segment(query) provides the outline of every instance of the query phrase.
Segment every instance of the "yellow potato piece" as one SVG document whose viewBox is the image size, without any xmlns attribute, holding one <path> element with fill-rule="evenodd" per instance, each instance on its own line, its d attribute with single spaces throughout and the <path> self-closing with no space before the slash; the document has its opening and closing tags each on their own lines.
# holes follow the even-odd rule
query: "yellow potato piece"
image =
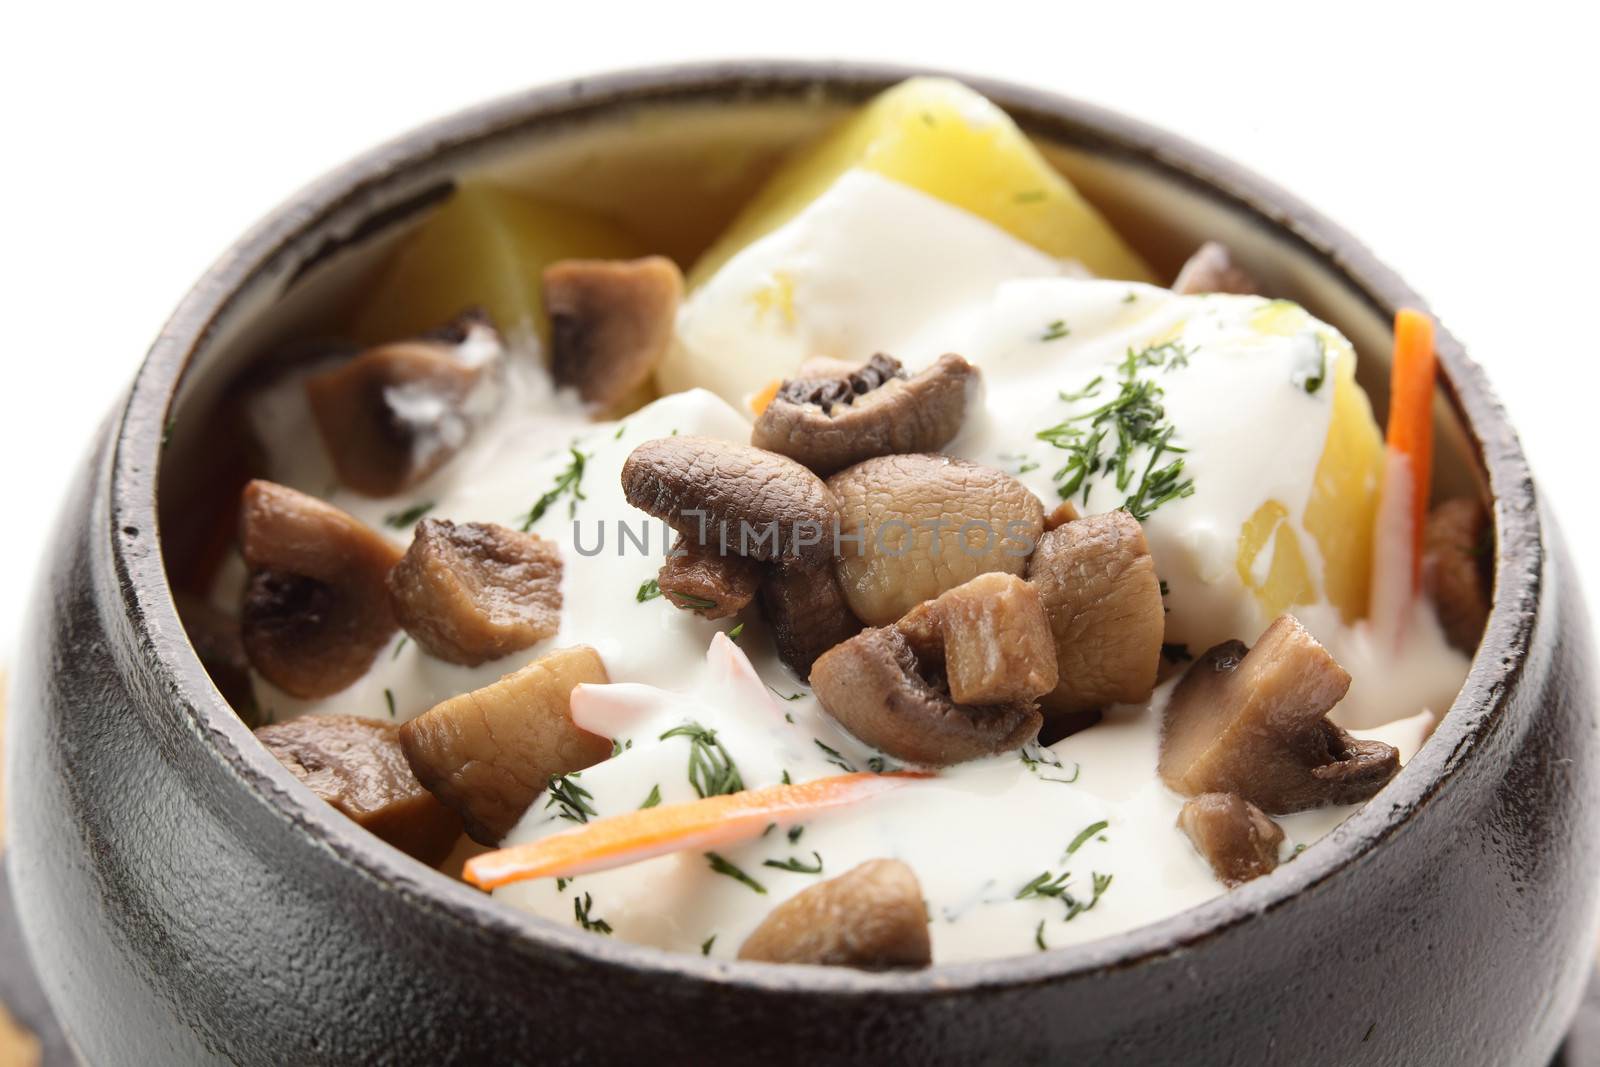
<svg viewBox="0 0 1600 1067">
<path fill-rule="evenodd" d="M 1319 333 L 1333 361 L 1330 384 L 1333 390 L 1330 426 L 1301 523 L 1315 543 L 1322 560 L 1320 591 L 1287 508 L 1280 501 L 1268 500 L 1242 525 L 1235 564 L 1242 582 L 1256 597 L 1265 618 L 1273 618 L 1294 606 L 1327 600 L 1348 624 L 1366 615 L 1372 557 L 1372 533 L 1383 460 L 1383 442 L 1367 397 L 1354 380 L 1355 354 L 1346 341 L 1328 330 Z M 1287 302 L 1273 301 L 1253 321 L 1264 332 L 1294 333 L 1308 318 L 1304 311 Z M 1256 562 L 1271 538 L 1272 557 L 1264 581 L 1255 580 Z"/>
<path fill-rule="evenodd" d="M 708 279 L 740 249 L 786 223 L 850 168 L 863 167 L 913 187 L 985 219 L 1050 255 L 1076 259 L 1098 276 L 1154 282 L 1150 268 L 1118 236 L 1095 209 L 1047 161 L 1005 113 L 974 91 L 949 79 L 918 76 L 885 91 L 842 124 L 786 162 L 696 264 L 688 280 L 692 286 Z"/>
<path fill-rule="evenodd" d="M 396 250 L 354 318 L 353 332 L 359 341 L 370 344 L 412 336 L 446 323 L 467 307 L 480 306 L 488 311 L 497 327 L 510 335 L 529 330 L 545 341 L 549 329 L 542 303 L 540 278 L 545 265 L 564 258 L 632 258 L 647 251 L 619 226 L 583 210 L 547 204 L 490 185 L 464 184 Z"/>
</svg>

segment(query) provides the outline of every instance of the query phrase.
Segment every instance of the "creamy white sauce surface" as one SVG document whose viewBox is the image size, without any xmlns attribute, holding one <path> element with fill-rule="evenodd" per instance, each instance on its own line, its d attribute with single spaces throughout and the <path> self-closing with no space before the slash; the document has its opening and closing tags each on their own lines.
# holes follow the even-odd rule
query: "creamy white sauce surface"
<svg viewBox="0 0 1600 1067">
<path fill-rule="evenodd" d="M 564 547 L 560 634 L 505 660 L 470 669 L 439 662 L 399 637 L 358 684 L 326 700 L 299 703 L 257 678 L 258 701 L 276 718 L 330 711 L 407 720 L 446 698 L 486 684 L 555 648 L 582 643 L 599 649 L 613 686 L 583 686 L 573 701 L 578 721 L 622 745 L 619 755 L 574 777 L 601 816 L 635 810 L 655 791 L 663 803 L 693 800 L 687 737 L 661 735 L 691 723 L 714 731 L 749 788 L 895 764 L 846 735 L 778 661 L 757 612 L 748 611 L 736 647 L 722 637 L 739 620 L 705 621 L 660 599 L 639 600 L 668 543 L 663 526 L 629 507 L 621 495 L 619 468 L 638 443 L 677 432 L 749 441 L 744 397 L 814 353 L 859 359 L 889 351 L 915 371 L 949 350 L 982 368 L 986 392 L 948 452 L 1012 472 L 1053 507 L 1062 455 L 1035 433 L 1115 397 L 1126 356 L 1168 343 L 1184 356 L 1138 372 L 1159 384 L 1194 493 L 1161 505 L 1143 523 L 1160 576 L 1169 586 L 1168 640 L 1200 651 L 1230 637 L 1252 642 L 1268 622 L 1234 566 L 1240 526 L 1268 497 L 1282 501 L 1298 524 L 1329 425 L 1331 388 L 1309 393 L 1294 377 L 1326 347 L 1330 366 L 1345 341 L 1301 312 L 1292 329 L 1260 330 L 1261 298 L 1181 297 L 1151 286 L 1084 279 L 983 221 L 880 177 L 851 174 L 788 224 L 745 249 L 688 301 L 680 317 L 679 386 L 701 386 L 663 398 L 617 422 L 591 422 L 573 396 L 553 392 L 530 352 L 512 355 L 500 409 L 456 460 L 405 498 L 374 502 L 328 486 L 327 468 L 295 412 L 293 382 L 257 413 L 289 483 L 321 495 L 404 543 L 384 518 L 426 501 L 432 517 L 520 526 L 532 505 L 583 455 L 582 497 L 563 493 L 531 528 Z M 777 903 L 869 858 L 899 857 L 915 870 L 927 899 L 936 962 L 1024 953 L 1099 937 L 1163 918 L 1223 891 L 1175 821 L 1182 802 L 1155 774 L 1161 713 L 1174 679 L 1145 705 L 1111 708 L 1102 723 L 1052 745 L 967 764 L 807 822 L 793 841 L 785 828 L 718 852 L 762 888 L 713 870 L 701 852 L 670 855 L 612 871 L 503 887 L 499 899 L 561 923 L 573 923 L 575 900 L 619 938 L 728 957 Z M 1321 603 L 1295 612 L 1356 679 L 1335 718 L 1412 756 L 1459 687 L 1467 661 L 1445 644 L 1430 610 L 1417 611 L 1403 654 Z M 1283 818 L 1286 859 L 1330 830 L 1352 810 L 1340 807 Z M 505 842 L 510 845 L 573 828 L 559 806 L 542 796 Z M 1103 476 L 1077 502 L 1086 513 L 1121 507 L 1128 493 Z M 623 523 L 649 547 L 617 544 Z M 1060 895 L 1025 892 L 1042 874 Z M 768 867 L 791 859 L 819 874 Z M 1301 537 L 1318 574 L 1314 540 Z"/>
</svg>

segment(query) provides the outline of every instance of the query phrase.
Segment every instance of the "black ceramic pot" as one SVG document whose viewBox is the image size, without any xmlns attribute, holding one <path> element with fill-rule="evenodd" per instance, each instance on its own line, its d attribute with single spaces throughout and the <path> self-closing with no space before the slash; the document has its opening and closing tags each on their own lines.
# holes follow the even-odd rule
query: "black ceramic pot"
<svg viewBox="0 0 1600 1067">
<path fill-rule="evenodd" d="M 222 386 L 273 336 L 315 320 L 320 306 L 358 283 L 359 265 L 467 172 L 553 185 L 625 215 L 681 254 L 694 237 L 659 227 L 689 218 L 711 225 L 777 151 L 907 72 L 871 66 L 738 64 L 626 74 L 539 90 L 445 120 L 364 157 L 298 196 L 235 246 L 184 300 L 102 433 L 67 505 L 40 585 L 11 710 L 12 875 L 33 958 L 67 1032 L 93 1064 L 439 1062 L 695 1062 L 1536 1064 L 1549 1061 L 1578 1001 L 1596 946 L 1597 748 L 1590 634 L 1561 544 L 1538 500 L 1520 446 L 1479 370 L 1447 333 L 1438 342 L 1446 380 L 1441 450 L 1494 496 L 1498 553 L 1494 615 L 1462 693 L 1430 742 L 1374 802 L 1292 864 L 1191 911 L 1111 939 L 1036 955 L 887 975 L 719 962 L 620 943 L 524 916 L 405 858 L 319 802 L 258 746 L 200 667 L 176 615 L 167 577 L 202 552 L 187 531 L 210 477 Z M 1182 140 L 1078 103 L 981 80 L 976 85 L 1010 111 L 1158 265 L 1170 267 L 1198 236 L 1222 235 L 1271 286 L 1338 323 L 1367 354 L 1368 386 L 1381 406 L 1386 322 L 1418 297 L 1351 238 L 1289 196 Z"/>
</svg>

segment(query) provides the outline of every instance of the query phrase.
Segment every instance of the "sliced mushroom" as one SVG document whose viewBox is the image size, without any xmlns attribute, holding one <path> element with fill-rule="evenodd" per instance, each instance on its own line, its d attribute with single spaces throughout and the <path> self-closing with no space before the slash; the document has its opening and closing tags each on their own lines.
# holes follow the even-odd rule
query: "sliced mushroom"
<svg viewBox="0 0 1600 1067">
<path fill-rule="evenodd" d="M 240 548 L 251 575 L 241 610 L 241 637 L 251 664 L 265 679 L 301 700 L 324 697 L 344 689 L 362 676 L 397 628 L 385 589 L 385 578 L 402 553 L 394 546 L 350 515 L 315 498 L 274 483 L 257 480 L 246 485 L 241 503 Z"/>
<path fill-rule="evenodd" d="M 858 634 L 863 626 L 850 609 L 838 582 L 832 562 L 826 561 L 816 564 L 795 563 L 767 568 L 760 590 L 762 612 L 770 627 L 781 661 L 803 680 L 808 679 L 817 658 L 836 645 Z"/>
<path fill-rule="evenodd" d="M 1424 583 L 1449 643 L 1470 655 L 1476 650 L 1490 611 L 1494 556 L 1493 532 L 1488 511 L 1475 498 L 1456 498 L 1437 505 L 1426 522 L 1423 564 Z"/>
<path fill-rule="evenodd" d="M 1207 241 L 1185 262 L 1172 286 L 1173 292 L 1183 295 L 1218 293 L 1253 295 L 1260 291 L 1255 279 L 1234 264 L 1230 252 L 1226 246 L 1214 241 Z"/>
<path fill-rule="evenodd" d="M 915 608 L 895 624 L 914 649 L 923 670 L 943 668 L 951 697 L 957 704 L 990 705 L 1032 701 L 1057 687 L 1056 653 L 1048 619 L 1036 588 L 1014 575 L 991 573 L 980 576 Z"/>
<path fill-rule="evenodd" d="M 713 548 L 702 549 L 680 537 L 669 552 L 658 576 L 658 585 L 665 598 L 679 608 L 692 611 L 708 619 L 718 619 L 737 614 L 752 602 L 761 583 L 764 569 L 758 562 Z"/>
<path fill-rule="evenodd" d="M 560 623 L 562 561 L 558 545 L 543 538 L 494 524 L 456 524 L 446 520 L 425 519 L 418 523 L 410 548 L 388 576 L 388 592 L 396 619 L 426 652 L 451 662 L 472 667 L 526 648 L 556 633 Z"/>
<path fill-rule="evenodd" d="M 305 388 L 313 415 L 341 482 L 365 496 L 384 497 L 405 491 L 444 466 L 468 440 L 475 422 L 486 411 L 493 388 L 486 369 L 505 352 L 499 334 L 482 314 L 474 312 L 425 337 L 369 348 L 341 366 L 306 378 Z"/>
<path fill-rule="evenodd" d="M 400 743 L 412 770 L 427 789 L 460 814 L 471 837 L 482 844 L 495 846 L 514 826 L 554 776 L 575 773 L 608 757 L 612 748 L 607 740 L 578 728 L 570 716 L 570 694 L 579 683 L 606 684 L 609 680 L 598 653 L 588 646 L 557 650 L 488 686 L 445 701 L 400 727 Z"/>
<path fill-rule="evenodd" d="M 461 820 L 425 789 L 409 769 L 398 740 L 398 728 L 390 723 L 344 715 L 306 715 L 288 722 L 260 727 L 255 736 L 285 767 L 322 799 L 384 840 L 429 865 L 438 865 L 451 851 L 462 832 Z"/>
<path fill-rule="evenodd" d="M 1017 749 L 1037 735 L 1042 719 L 1033 702 L 1016 701 L 981 707 L 955 703 L 938 674 L 923 667 L 906 636 L 894 626 L 867 630 L 827 651 L 814 662 L 809 681 L 824 709 L 860 740 L 904 762 L 937 768 Z"/>
<path fill-rule="evenodd" d="M 1043 534 L 1028 565 L 1028 579 L 1038 590 L 1050 620 L 1059 670 L 1059 685 L 1041 700 L 1042 709 L 1053 719 L 1117 703 L 1140 703 L 1148 699 L 1157 681 L 1166 616 L 1154 564 L 1140 525 L 1125 510 L 1080 518 Z"/>
<path fill-rule="evenodd" d="M 837 570 L 844 595 L 856 615 L 871 626 L 891 624 L 915 606 L 986 572 L 1022 574 L 1043 529 L 1043 509 L 1038 499 L 1017 480 L 995 469 L 940 454 L 894 454 L 867 460 L 834 475 L 827 483 L 838 502 L 841 525 Z"/>
<path fill-rule="evenodd" d="M 1231 793 L 1205 793 L 1188 800 L 1180 811 L 1178 823 L 1224 884 L 1233 887 L 1271 872 L 1278 866 L 1280 849 L 1285 837 L 1281 828 L 1257 806 Z"/>
<path fill-rule="evenodd" d="M 623 465 L 621 480 L 627 502 L 666 522 L 692 545 L 729 551 L 760 561 L 801 561 L 813 563 L 831 558 L 837 510 L 832 496 L 817 475 L 789 458 L 755 448 L 706 437 L 678 436 L 650 440 L 635 448 Z"/>
<path fill-rule="evenodd" d="M 843 966 L 874 971 L 927 967 L 931 962 L 931 943 L 923 894 L 915 874 L 901 861 L 881 859 L 865 862 L 844 874 L 807 888 L 775 908 L 741 945 L 739 959 L 767 962 Z"/>
<path fill-rule="evenodd" d="M 785 381 L 754 424 L 752 445 L 790 456 L 824 477 L 864 459 L 895 453 L 937 451 L 954 438 L 961 428 L 970 397 L 977 387 L 979 372 L 960 356 L 948 353 L 918 375 L 906 379 L 897 360 L 880 354 L 847 374 Z"/>
<path fill-rule="evenodd" d="M 652 256 L 634 260 L 561 260 L 544 269 L 544 300 L 550 316 L 552 371 L 558 384 L 576 387 L 584 401 L 610 408 L 645 383 L 668 351 L 683 290 L 683 278 L 676 264 L 662 256 Z"/>
<path fill-rule="evenodd" d="M 1358 740 L 1324 717 L 1349 688 L 1350 677 L 1292 616 L 1283 615 L 1264 632 L 1252 650 L 1236 640 L 1220 644 L 1197 659 L 1171 694 L 1164 716 L 1158 769 L 1164 783 L 1187 797 L 1209 792 L 1233 792 L 1271 814 L 1285 814 L 1328 805 L 1357 803 L 1371 798 L 1398 770 L 1398 751 L 1383 742 Z"/>
</svg>

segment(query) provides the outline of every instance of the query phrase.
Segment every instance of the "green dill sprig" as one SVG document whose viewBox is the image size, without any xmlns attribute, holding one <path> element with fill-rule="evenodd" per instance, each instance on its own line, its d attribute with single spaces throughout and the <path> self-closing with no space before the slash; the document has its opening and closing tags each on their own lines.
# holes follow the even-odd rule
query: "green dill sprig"
<svg viewBox="0 0 1600 1067">
<path fill-rule="evenodd" d="M 739 868 L 717 853 L 709 852 L 704 854 L 711 869 L 715 872 L 732 878 L 762 895 L 767 893 L 766 888 Z"/>
<path fill-rule="evenodd" d="M 687 776 L 700 798 L 737 793 L 746 789 L 740 774 L 731 756 L 718 739 L 714 730 L 709 730 L 697 723 L 691 722 L 667 731 L 660 736 L 661 741 L 680 735 L 689 739 L 691 747 Z"/>
<path fill-rule="evenodd" d="M 709 956 L 713 946 L 717 938 L 717 934 L 713 934 L 700 945 L 702 956 Z"/>
<path fill-rule="evenodd" d="M 1070 331 L 1063 320 L 1057 319 L 1047 324 L 1046 328 L 1039 338 L 1043 343 L 1064 338 L 1070 335 Z"/>
<path fill-rule="evenodd" d="M 591 894 L 586 892 L 581 899 L 575 896 L 573 899 L 575 919 L 582 928 L 587 931 L 610 935 L 613 931 L 612 927 L 605 920 L 592 917 L 591 912 L 593 903 Z"/>
<path fill-rule="evenodd" d="M 1046 951 L 1048 947 L 1044 939 L 1044 934 L 1045 920 L 1040 920 L 1035 932 L 1035 943 L 1040 951 Z"/>
<path fill-rule="evenodd" d="M 587 499 L 582 489 L 582 482 L 586 464 L 592 455 L 582 452 L 574 445 L 569 447 L 570 459 L 568 465 L 557 475 L 554 485 L 537 500 L 524 517 L 520 529 L 527 533 L 563 495 L 570 495 L 569 516 L 574 518 L 578 502 Z"/>
<path fill-rule="evenodd" d="M 1053 476 L 1062 499 L 1071 499 L 1081 491 L 1085 504 L 1095 477 L 1111 475 L 1119 492 L 1126 494 L 1122 506 L 1141 522 L 1163 504 L 1193 494 L 1193 480 L 1184 476 L 1183 448 L 1173 443 L 1175 427 L 1165 423 L 1164 390 L 1152 377 L 1141 377 L 1139 372 L 1163 367 L 1168 372 L 1187 365 L 1190 351 L 1174 341 L 1136 351 L 1130 347 L 1118 368 L 1118 394 L 1087 413 L 1072 416 L 1035 434 L 1036 438 L 1066 452 L 1067 461 Z M 1076 394 L 1061 393 L 1064 402 L 1075 402 L 1098 396 L 1103 379 L 1098 377 Z M 1137 449 L 1149 451 L 1141 474 L 1134 463 Z M 1163 456 L 1175 457 L 1161 466 Z"/>
<path fill-rule="evenodd" d="M 396 716 L 396 701 L 392 689 L 384 688 L 384 694 L 387 706 L 388 716 L 393 720 Z"/>
<path fill-rule="evenodd" d="M 394 512 L 384 516 L 384 524 L 392 528 L 402 530 L 413 527 L 416 523 L 436 506 L 436 502 L 432 500 L 420 502 L 400 511 Z"/>
<path fill-rule="evenodd" d="M 789 694 L 785 694 L 769 684 L 768 687 L 773 693 L 782 699 L 789 702 L 795 701 L 800 699 L 804 696 L 804 692 L 796 692 Z"/>
<path fill-rule="evenodd" d="M 1015 899 L 1021 900 L 1036 897 L 1060 897 L 1067 891 L 1069 873 L 1065 871 L 1058 875 L 1052 876 L 1048 870 L 1037 876 L 1016 892 Z"/>
<path fill-rule="evenodd" d="M 1108 827 L 1108 821 L 1100 820 L 1086 827 L 1071 841 L 1066 850 L 1066 855 L 1070 856 L 1096 835 Z"/>
<path fill-rule="evenodd" d="M 558 817 L 579 823 L 587 823 L 590 816 L 597 816 L 598 812 L 590 803 L 593 795 L 577 782 L 577 773 L 568 776 L 554 775 L 549 779 L 546 809 L 559 806 Z"/>
<path fill-rule="evenodd" d="M 653 578 L 641 583 L 636 593 L 636 601 L 641 604 L 663 596 L 657 579 Z"/>
<path fill-rule="evenodd" d="M 1069 922 L 1085 912 L 1093 909 L 1113 881 L 1113 875 L 1092 872 L 1091 878 L 1092 896 L 1087 902 L 1077 900 L 1068 893 L 1063 894 L 1064 902 L 1068 905 L 1065 920 Z"/>
<path fill-rule="evenodd" d="M 787 837 L 791 844 L 797 843 L 804 832 L 805 826 L 801 824 L 790 828 L 787 832 Z"/>
<path fill-rule="evenodd" d="M 819 739 L 814 738 L 814 742 L 825 754 L 828 762 L 837 766 L 849 773 L 855 773 L 858 769 L 847 761 L 839 751 L 826 744 Z"/>
<path fill-rule="evenodd" d="M 640 806 L 639 810 L 649 809 L 659 805 L 662 799 L 659 783 L 653 785 L 651 790 L 644 801 Z"/>
<path fill-rule="evenodd" d="M 763 861 L 764 866 L 796 873 L 813 874 L 821 874 L 823 870 L 823 862 L 818 852 L 812 853 L 815 862 L 814 865 L 807 865 L 803 860 L 793 857 L 780 861 L 771 859 Z"/>
<path fill-rule="evenodd" d="M 1308 395 L 1315 395 L 1325 382 L 1327 361 L 1325 344 L 1321 336 L 1315 333 L 1311 335 L 1315 346 L 1314 358 L 1306 361 L 1291 374 L 1291 381 L 1293 385 L 1304 390 Z"/>
<path fill-rule="evenodd" d="M 727 638 L 731 641 L 737 642 L 741 636 L 744 630 L 745 625 L 742 621 L 727 631 Z"/>
</svg>

